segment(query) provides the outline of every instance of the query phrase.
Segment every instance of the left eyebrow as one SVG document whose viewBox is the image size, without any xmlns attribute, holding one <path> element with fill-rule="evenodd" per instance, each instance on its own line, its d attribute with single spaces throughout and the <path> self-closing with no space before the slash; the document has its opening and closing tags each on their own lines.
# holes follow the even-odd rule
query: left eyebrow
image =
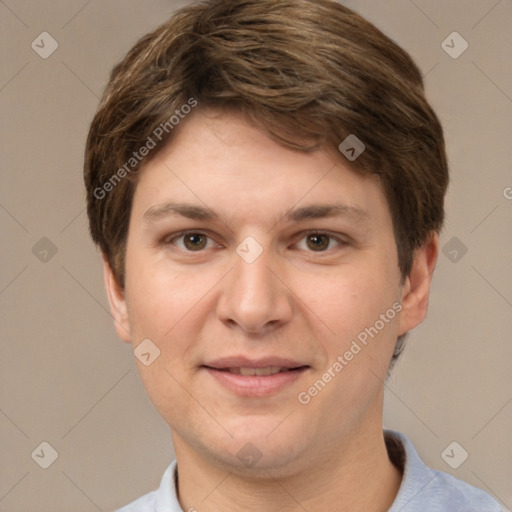
<svg viewBox="0 0 512 512">
<path fill-rule="evenodd" d="M 290 222 L 299 222 L 303 220 L 333 217 L 346 217 L 351 218 L 356 221 L 368 221 L 370 216 L 369 216 L 368 212 L 355 205 L 349 205 L 342 203 L 335 203 L 333 204 L 313 204 L 288 211 L 284 216 L 284 220 Z"/>
</svg>

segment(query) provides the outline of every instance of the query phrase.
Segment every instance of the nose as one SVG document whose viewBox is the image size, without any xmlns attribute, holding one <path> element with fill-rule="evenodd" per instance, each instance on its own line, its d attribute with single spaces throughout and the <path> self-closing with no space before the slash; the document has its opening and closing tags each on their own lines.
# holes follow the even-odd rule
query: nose
<svg viewBox="0 0 512 512">
<path fill-rule="evenodd" d="M 246 260 L 237 253 L 233 253 L 234 267 L 223 282 L 223 286 L 217 305 L 217 313 L 220 320 L 232 328 L 236 327 L 248 334 L 265 334 L 288 322 L 291 318 L 293 313 L 293 295 L 287 284 L 277 257 L 272 255 L 269 248 L 264 250 L 255 261 Z"/>
</svg>

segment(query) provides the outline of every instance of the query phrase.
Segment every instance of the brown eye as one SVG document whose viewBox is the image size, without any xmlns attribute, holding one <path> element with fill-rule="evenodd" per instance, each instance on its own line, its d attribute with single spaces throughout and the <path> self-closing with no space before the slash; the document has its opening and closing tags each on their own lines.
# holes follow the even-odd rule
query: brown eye
<svg viewBox="0 0 512 512">
<path fill-rule="evenodd" d="M 314 251 L 323 251 L 329 247 L 330 237 L 324 234 L 312 234 L 307 236 L 307 246 Z"/>
<path fill-rule="evenodd" d="M 201 250 L 206 246 L 207 242 L 207 236 L 203 234 L 197 233 L 189 233 L 184 235 L 183 236 L 183 243 L 187 250 L 194 251 Z"/>
</svg>

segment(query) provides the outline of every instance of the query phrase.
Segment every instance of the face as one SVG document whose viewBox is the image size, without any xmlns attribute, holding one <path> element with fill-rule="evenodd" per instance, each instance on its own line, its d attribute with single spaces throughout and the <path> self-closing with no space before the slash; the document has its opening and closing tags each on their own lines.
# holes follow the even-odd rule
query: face
<svg viewBox="0 0 512 512">
<path fill-rule="evenodd" d="M 125 290 L 119 289 L 106 265 L 107 289 L 120 336 L 136 348 L 144 341 L 146 364 L 137 361 L 143 383 L 156 408 L 171 428 L 176 451 L 190 450 L 204 458 L 243 471 L 247 464 L 246 455 L 260 457 L 258 469 L 312 465 L 338 445 L 340 449 L 358 434 L 381 428 L 383 384 L 398 335 L 417 325 L 425 314 L 429 280 L 437 252 L 435 239 L 418 251 L 411 275 L 402 283 L 389 208 L 378 180 L 352 172 L 341 155 L 324 149 L 308 154 L 281 147 L 238 115 L 197 111 L 184 122 L 170 145 L 143 169 L 134 197 L 127 241 Z"/>
</svg>

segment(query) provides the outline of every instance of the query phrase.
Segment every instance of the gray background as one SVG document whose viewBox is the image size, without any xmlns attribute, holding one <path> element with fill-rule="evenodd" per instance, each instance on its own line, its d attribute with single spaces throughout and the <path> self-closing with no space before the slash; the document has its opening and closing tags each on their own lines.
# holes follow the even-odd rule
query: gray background
<svg viewBox="0 0 512 512">
<path fill-rule="evenodd" d="M 0 512 L 109 511 L 156 487 L 173 454 L 168 428 L 151 406 L 140 384 L 130 347 L 115 337 L 103 287 L 100 258 L 88 237 L 81 170 L 86 133 L 111 68 L 139 37 L 165 20 L 183 2 L 158 0 L 52 0 L 0 0 L 0 34 L 3 65 L 0 72 L 1 148 L 0 223 L 2 238 L 0 257 L 1 352 L 0 363 Z M 427 92 L 445 127 L 453 176 L 447 202 L 448 216 L 427 321 L 411 335 L 405 354 L 388 383 L 384 425 L 408 434 L 427 463 L 486 490 L 512 508 L 512 343 L 512 273 L 510 268 L 512 203 L 512 65 L 512 0 L 388 0 L 346 1 L 413 54 L 426 77 Z M 452 470 L 440 455 L 455 440 L 470 454 L 461 466 Z M 454 60 L 440 45 L 455 30 L 470 44 L 466 52 Z M 58 49 L 44 60 L 30 46 L 44 30 L 58 42 Z M 38 466 L 51 452 L 37 447 L 46 440 L 59 454 L 48 470 Z M 461 42 L 447 40 L 457 51 Z M 463 453 L 456 447 L 452 461 Z"/>
</svg>

